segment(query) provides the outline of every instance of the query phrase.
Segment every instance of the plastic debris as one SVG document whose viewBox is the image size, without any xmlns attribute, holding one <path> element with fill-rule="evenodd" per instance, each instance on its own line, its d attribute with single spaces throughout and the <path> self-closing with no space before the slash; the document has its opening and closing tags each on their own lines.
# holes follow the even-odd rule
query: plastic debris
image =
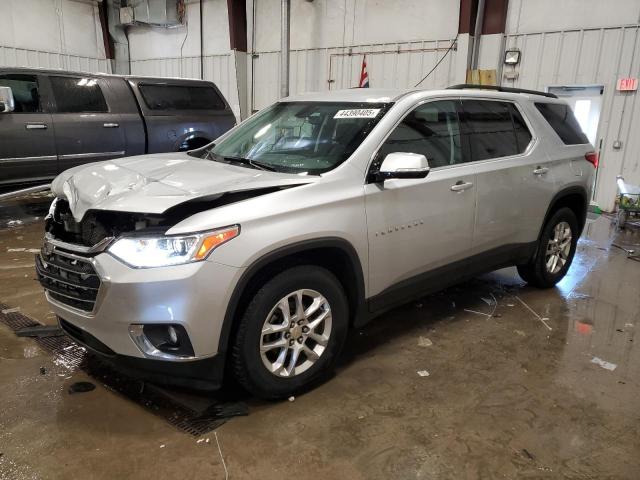
<svg viewBox="0 0 640 480">
<path fill-rule="evenodd" d="M 22 252 L 26 251 L 26 248 L 7 248 L 7 252 Z"/>
<path fill-rule="evenodd" d="M 617 365 L 606 361 L 601 359 L 598 357 L 593 357 L 591 361 L 591 363 L 593 363 L 600 366 L 601 367 L 610 371 L 614 371 L 617 367 Z"/>
<path fill-rule="evenodd" d="M 551 331 L 552 327 L 547 323 L 550 319 L 546 317 L 541 317 L 527 304 L 518 296 L 514 297 L 527 309 L 549 330 Z"/>
<path fill-rule="evenodd" d="M 293 402 L 295 401 L 295 397 L 294 396 L 290 396 L 288 399 L 289 402 Z"/>
<path fill-rule="evenodd" d="M 160 447 L 161 448 L 165 448 L 165 444 L 161 444 Z"/>
<path fill-rule="evenodd" d="M 6 314 L 18 312 L 20 311 L 20 307 L 13 307 L 15 308 L 10 308 L 1 310 L 2 315 L 3 314 Z"/>
<path fill-rule="evenodd" d="M 423 347 L 428 347 L 433 345 L 433 343 L 429 338 L 420 336 L 418 340 L 418 346 Z"/>
<path fill-rule="evenodd" d="M 199 439 L 198 439 L 196 443 L 200 444 L 201 443 L 205 441 L 205 439 L 203 438 Z"/>
<path fill-rule="evenodd" d="M 428 377 L 430 375 L 428 371 L 426 370 L 420 370 L 416 373 L 421 377 Z"/>
<path fill-rule="evenodd" d="M 514 330 L 515 333 L 520 336 L 526 336 L 526 333 L 524 331 L 520 330 Z"/>
<path fill-rule="evenodd" d="M 89 392 L 95 389 L 95 384 L 90 382 L 82 381 L 74 383 L 69 387 L 68 392 L 69 394 L 84 393 Z"/>
</svg>

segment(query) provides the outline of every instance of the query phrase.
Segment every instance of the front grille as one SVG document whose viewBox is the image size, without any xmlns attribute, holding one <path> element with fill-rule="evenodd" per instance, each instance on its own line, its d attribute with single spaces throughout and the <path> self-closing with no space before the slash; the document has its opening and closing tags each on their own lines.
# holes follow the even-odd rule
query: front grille
<svg viewBox="0 0 640 480">
<path fill-rule="evenodd" d="M 89 260 L 56 248 L 51 251 L 43 248 L 40 254 L 36 256 L 35 263 L 38 280 L 52 299 L 77 309 L 89 312 L 93 311 L 100 285 L 100 279 Z"/>
</svg>

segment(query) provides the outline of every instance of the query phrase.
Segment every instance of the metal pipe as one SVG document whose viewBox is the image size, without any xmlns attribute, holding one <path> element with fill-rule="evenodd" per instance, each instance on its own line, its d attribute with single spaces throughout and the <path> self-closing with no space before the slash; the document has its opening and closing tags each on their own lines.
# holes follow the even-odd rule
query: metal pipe
<svg viewBox="0 0 640 480">
<path fill-rule="evenodd" d="M 485 0 L 479 0 L 477 13 L 474 31 L 474 35 L 473 48 L 471 62 L 471 69 L 475 71 L 478 67 L 478 60 L 480 44 L 480 41 L 482 33 L 483 22 L 485 7 Z"/>
<path fill-rule="evenodd" d="M 8 200 L 25 194 L 34 193 L 50 189 L 51 184 L 46 184 L 22 189 L 6 193 L 0 194 L 0 201 L 4 200 Z"/>
<path fill-rule="evenodd" d="M 289 77 L 290 55 L 290 5 L 289 0 L 281 0 L 281 82 L 280 98 L 287 97 L 289 94 Z"/>
<path fill-rule="evenodd" d="M 203 0 L 200 0 L 199 4 L 200 28 L 200 67 L 201 79 L 204 80 L 204 44 L 203 21 Z"/>
</svg>

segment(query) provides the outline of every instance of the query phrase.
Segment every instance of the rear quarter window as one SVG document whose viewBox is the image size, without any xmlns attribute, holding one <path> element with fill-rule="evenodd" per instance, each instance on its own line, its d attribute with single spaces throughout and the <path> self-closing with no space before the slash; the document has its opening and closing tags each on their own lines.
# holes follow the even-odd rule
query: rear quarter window
<svg viewBox="0 0 640 480">
<path fill-rule="evenodd" d="M 183 110 L 225 110 L 225 104 L 214 88 L 205 86 L 162 85 L 140 84 L 139 88 L 145 103 L 150 110 L 166 110 L 170 111 Z"/>
<path fill-rule="evenodd" d="M 566 104 L 554 103 L 544 103 L 535 103 L 535 106 L 559 137 L 566 145 L 587 144 L 589 141 L 583 132 L 570 107 Z"/>
</svg>

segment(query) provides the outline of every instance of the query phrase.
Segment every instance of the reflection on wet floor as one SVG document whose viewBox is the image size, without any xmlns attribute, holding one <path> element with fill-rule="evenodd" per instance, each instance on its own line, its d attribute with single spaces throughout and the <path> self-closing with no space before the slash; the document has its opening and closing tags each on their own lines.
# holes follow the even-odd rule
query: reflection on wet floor
<svg viewBox="0 0 640 480">
<path fill-rule="evenodd" d="M 570 273 L 555 289 L 539 290 L 526 286 L 512 268 L 494 272 L 391 311 L 351 335 L 336 375 L 316 389 L 289 402 L 267 403 L 247 398 L 251 415 L 234 419 L 219 428 L 211 442 L 182 433 L 141 401 L 130 401 L 111 386 L 120 377 L 110 371 L 75 368 L 39 348 L 33 339 L 19 338 L 0 324 L 0 405 L 0 478 L 84 478 L 87 464 L 96 465 L 89 478 L 149 478 L 158 474 L 183 478 L 224 478 L 223 451 L 231 478 L 281 478 L 290 471 L 281 461 L 293 453 L 303 459 L 309 478 L 637 478 L 640 470 L 639 351 L 635 337 L 640 311 L 640 263 L 627 258 L 625 250 L 640 250 L 640 230 L 632 227 L 619 232 L 606 216 L 587 225 Z M 33 250 L 40 245 L 42 221 L 50 200 L 42 199 L 29 206 L 30 221 L 0 230 L 0 302 L 42 323 L 55 323 L 33 278 Z M 162 396 L 195 411 L 205 412 L 211 396 L 158 389 Z M 68 387 L 79 380 L 96 383 L 95 391 L 69 396 Z M 17 219 L 0 209 L 0 219 Z"/>
</svg>

